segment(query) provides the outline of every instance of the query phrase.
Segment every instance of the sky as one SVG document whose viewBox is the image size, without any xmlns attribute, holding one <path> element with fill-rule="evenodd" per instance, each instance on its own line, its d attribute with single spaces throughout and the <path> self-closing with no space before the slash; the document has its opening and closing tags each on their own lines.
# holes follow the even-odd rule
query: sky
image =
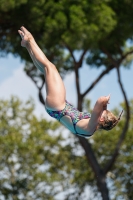
<svg viewBox="0 0 133 200">
<path fill-rule="evenodd" d="M 36 107 L 35 110 L 35 114 L 39 116 L 43 114 L 49 121 L 51 118 L 46 112 L 43 106 L 39 101 L 38 96 L 38 91 L 33 82 L 28 78 L 23 70 L 24 66 L 24 63 L 20 61 L 20 58 L 13 57 L 11 54 L 4 58 L 0 58 L 0 99 L 9 99 L 11 95 L 15 95 L 19 97 L 21 99 L 25 101 L 29 99 L 30 96 L 34 99 Z M 93 107 L 97 99 L 101 96 L 105 96 L 109 94 L 111 94 L 110 105 L 109 103 L 108 109 L 112 109 L 119 106 L 120 102 L 124 101 L 123 100 L 123 97 L 118 84 L 117 80 L 116 71 L 114 70 L 111 72 L 102 79 L 97 85 L 87 96 L 87 98 L 91 99 L 91 106 Z M 83 93 L 101 72 L 104 69 L 91 69 L 85 64 L 84 64 L 80 71 L 80 76 L 81 90 Z M 77 105 L 77 101 L 75 83 L 74 81 L 75 79 L 74 73 L 72 73 L 65 76 L 64 81 L 63 79 L 66 88 L 67 100 L 76 106 Z M 133 92 L 131 88 L 132 88 L 133 82 L 133 64 L 130 69 L 127 69 L 121 68 L 121 73 L 122 79 L 127 95 L 129 99 L 133 98 Z M 45 96 L 46 96 L 45 92 L 45 88 L 43 91 L 44 95 Z"/>
</svg>

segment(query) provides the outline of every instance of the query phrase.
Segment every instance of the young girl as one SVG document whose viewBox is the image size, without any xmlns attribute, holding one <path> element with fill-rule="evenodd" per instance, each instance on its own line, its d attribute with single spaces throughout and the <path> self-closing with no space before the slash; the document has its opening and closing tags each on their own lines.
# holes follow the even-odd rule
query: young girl
<svg viewBox="0 0 133 200">
<path fill-rule="evenodd" d="M 46 110 L 50 116 L 55 118 L 58 120 L 72 132 L 77 135 L 85 137 L 90 137 L 95 131 L 99 129 L 110 130 L 117 124 L 120 119 L 122 112 L 121 113 L 118 119 L 109 111 L 107 109 L 107 105 L 109 101 L 110 97 L 110 95 L 101 97 L 97 100 L 92 112 L 92 114 L 85 112 L 81 112 L 79 111 L 75 108 L 67 101 L 66 100 L 66 91 L 62 80 L 54 64 L 50 62 L 38 46 L 30 32 L 24 27 L 22 26 L 18 31 L 22 39 L 21 44 L 21 45 L 27 49 L 35 66 L 43 73 L 44 73 L 46 84 L 46 95 L 47 93 L 46 100 Z"/>
</svg>

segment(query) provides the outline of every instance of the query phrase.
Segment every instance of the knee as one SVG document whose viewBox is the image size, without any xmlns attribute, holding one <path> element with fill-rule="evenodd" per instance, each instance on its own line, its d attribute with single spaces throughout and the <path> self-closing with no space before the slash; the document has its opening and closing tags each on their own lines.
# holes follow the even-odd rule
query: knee
<svg viewBox="0 0 133 200">
<path fill-rule="evenodd" d="M 53 63 L 49 61 L 46 65 L 47 68 L 56 68 L 56 67 Z"/>
</svg>

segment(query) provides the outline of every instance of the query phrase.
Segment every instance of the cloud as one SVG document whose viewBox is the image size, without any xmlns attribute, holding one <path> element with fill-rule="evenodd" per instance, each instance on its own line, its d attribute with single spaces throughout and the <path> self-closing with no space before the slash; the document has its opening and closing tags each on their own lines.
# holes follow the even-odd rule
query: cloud
<svg viewBox="0 0 133 200">
<path fill-rule="evenodd" d="M 20 65 L 13 73 L 10 77 L 5 79 L 0 85 L 0 98 L 3 99 L 9 99 L 11 95 L 13 95 L 18 96 L 21 100 L 25 101 L 29 99 L 31 97 L 34 99 L 36 107 L 35 112 L 36 115 L 40 116 L 40 114 L 44 115 L 48 120 L 52 118 L 47 114 L 43 105 L 39 102 L 38 95 L 38 91 L 33 83 L 26 75 L 23 70 L 23 67 Z"/>
<path fill-rule="evenodd" d="M 1 83 L 0 87 L 0 91 L 1 97 L 8 98 L 10 95 L 15 94 L 13 95 L 18 95 L 21 99 L 25 100 L 31 93 L 33 94 L 34 92 L 32 91 L 36 89 L 34 88 L 32 83 L 31 82 L 26 76 L 23 71 L 22 67 L 19 67 L 18 69 L 14 71 L 12 76 L 6 79 Z"/>
<path fill-rule="evenodd" d="M 20 67 L 20 60 L 19 58 L 15 58 L 10 54 L 5 57 L 0 58 L 0 73 L 1 71 L 0 76 L 0 83 L 2 82 L 7 78 L 8 78 L 13 75 L 14 69 L 15 71 L 18 67 L 19 65 Z"/>
</svg>

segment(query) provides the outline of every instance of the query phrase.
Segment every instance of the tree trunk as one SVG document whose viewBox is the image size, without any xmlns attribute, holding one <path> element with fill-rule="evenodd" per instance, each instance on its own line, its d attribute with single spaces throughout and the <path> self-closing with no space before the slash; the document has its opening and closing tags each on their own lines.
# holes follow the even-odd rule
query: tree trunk
<svg viewBox="0 0 133 200">
<path fill-rule="evenodd" d="M 99 178 L 97 178 L 98 182 L 98 187 L 101 194 L 103 200 L 109 200 L 110 199 L 109 196 L 109 192 L 107 186 L 106 180 L 106 176 L 104 175 L 103 175 Z"/>
<path fill-rule="evenodd" d="M 97 184 L 99 191 L 101 194 L 103 200 L 109 200 L 109 192 L 107 187 L 106 178 L 106 173 L 104 173 L 103 168 L 102 170 L 99 164 L 91 147 L 91 144 L 84 138 L 78 136 L 79 140 L 79 141 L 85 152 L 85 154 L 87 158 L 88 162 L 91 167 L 93 172 L 94 172 L 96 180 L 97 180 Z"/>
</svg>

